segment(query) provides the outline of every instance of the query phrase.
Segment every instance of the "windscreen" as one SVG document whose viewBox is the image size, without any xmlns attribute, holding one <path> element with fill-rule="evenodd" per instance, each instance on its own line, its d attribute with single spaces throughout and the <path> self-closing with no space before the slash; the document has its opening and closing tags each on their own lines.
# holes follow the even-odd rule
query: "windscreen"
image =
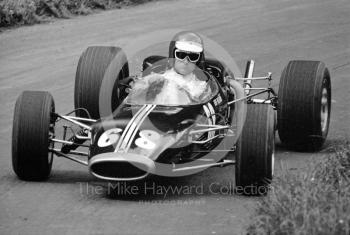
<svg viewBox="0 0 350 235">
<path fill-rule="evenodd" d="M 131 104 L 141 105 L 146 104 L 152 104 L 170 106 L 193 105 L 204 103 L 208 101 L 217 94 L 218 90 L 216 83 L 212 78 L 205 82 L 203 81 L 197 81 L 199 86 L 193 85 L 190 88 L 187 83 L 181 82 L 182 83 L 175 81 L 177 80 L 165 78 L 162 74 L 158 74 L 154 73 L 145 77 L 137 79 L 133 85 L 131 90 L 127 98 L 126 103 Z M 202 89 L 199 91 L 195 89 Z"/>
</svg>

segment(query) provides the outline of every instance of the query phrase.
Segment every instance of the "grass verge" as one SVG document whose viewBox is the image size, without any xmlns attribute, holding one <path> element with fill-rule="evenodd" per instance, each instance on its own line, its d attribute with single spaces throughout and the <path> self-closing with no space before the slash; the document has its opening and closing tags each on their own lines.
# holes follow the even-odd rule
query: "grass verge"
<svg viewBox="0 0 350 235">
<path fill-rule="evenodd" d="M 8 27 L 16 25 L 28 25 L 47 21 L 51 18 L 69 18 L 75 15 L 84 15 L 89 14 L 97 10 L 104 10 L 117 8 L 121 8 L 122 6 L 139 4 L 153 0 L 0 0 L 0 27 Z"/>
<path fill-rule="evenodd" d="M 350 141 L 338 147 L 334 148 L 334 153 L 329 154 L 325 159 L 311 165 L 309 171 L 303 174 L 295 174 L 289 172 L 285 172 L 274 180 L 271 191 L 267 197 L 262 199 L 258 206 L 248 229 L 248 234 L 319 234 L 329 235 L 350 234 Z"/>
</svg>

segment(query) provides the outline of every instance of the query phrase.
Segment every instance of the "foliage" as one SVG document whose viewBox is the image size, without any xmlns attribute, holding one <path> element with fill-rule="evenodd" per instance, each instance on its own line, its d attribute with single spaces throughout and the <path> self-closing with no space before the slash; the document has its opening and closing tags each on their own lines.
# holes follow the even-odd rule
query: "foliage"
<svg viewBox="0 0 350 235">
<path fill-rule="evenodd" d="M 248 234 L 323 234 L 327 235 L 336 234 L 350 234 L 350 150 L 349 143 L 345 143 L 342 147 L 338 147 L 325 159 L 311 165 L 309 172 L 302 174 L 293 174 L 289 172 L 285 172 L 274 180 L 270 194 L 258 205 L 256 212 L 248 229 Z"/>
<path fill-rule="evenodd" d="M 89 14 L 96 10 L 104 10 L 118 8 L 127 5 L 140 4 L 152 0 L 0 0 L 0 27 L 5 27 L 9 26 L 39 23 L 45 21 L 51 17 L 58 18 L 69 18 L 73 15 L 84 15 Z"/>
</svg>

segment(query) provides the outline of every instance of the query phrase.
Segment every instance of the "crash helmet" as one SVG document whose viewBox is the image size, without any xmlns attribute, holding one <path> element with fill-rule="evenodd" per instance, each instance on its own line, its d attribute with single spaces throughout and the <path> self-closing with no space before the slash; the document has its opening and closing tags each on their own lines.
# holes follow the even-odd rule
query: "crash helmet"
<svg viewBox="0 0 350 235">
<path fill-rule="evenodd" d="M 201 37 L 197 34 L 193 32 L 189 31 L 184 31 L 177 33 L 172 39 L 169 46 L 169 58 L 175 58 L 175 50 L 178 49 L 182 51 L 198 53 L 200 54 L 199 60 L 196 62 L 196 66 L 203 70 L 204 66 L 204 50 L 203 41 Z"/>
</svg>

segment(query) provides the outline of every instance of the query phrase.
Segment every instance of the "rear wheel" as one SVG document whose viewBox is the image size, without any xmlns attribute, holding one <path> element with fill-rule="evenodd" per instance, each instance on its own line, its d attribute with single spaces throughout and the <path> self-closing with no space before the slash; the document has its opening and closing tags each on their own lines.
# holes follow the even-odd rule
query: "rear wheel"
<svg viewBox="0 0 350 235">
<path fill-rule="evenodd" d="M 54 136 L 54 122 L 53 114 L 55 110 L 54 100 L 50 93 L 38 91 L 24 91 L 18 98 L 16 102 L 14 114 L 12 140 L 12 162 L 13 168 L 18 177 L 23 180 L 29 180 L 38 181 L 47 179 L 50 174 L 52 166 L 53 155 L 49 153 L 48 147 L 53 146 L 53 142 L 50 142 L 49 138 Z"/>
<path fill-rule="evenodd" d="M 236 167 L 235 171 L 236 183 L 236 193 L 246 195 L 265 195 L 268 191 L 268 185 L 272 179 L 274 167 L 275 133 L 274 130 L 274 111 L 271 105 L 263 104 L 249 104 L 247 107 L 247 112 L 246 119 L 241 136 L 237 143 L 236 154 Z"/>
<path fill-rule="evenodd" d="M 331 108 L 331 84 L 330 75 L 328 70 L 323 62 L 315 61 L 290 61 L 282 73 L 279 87 L 278 98 L 278 132 L 282 143 L 291 148 L 302 151 L 306 150 L 313 151 L 320 149 L 324 143 L 328 133 Z"/>
<path fill-rule="evenodd" d="M 129 76 L 129 70 L 126 56 L 120 47 L 108 47 L 96 46 L 94 47 L 90 47 L 85 50 L 79 60 L 75 80 L 75 87 L 74 98 L 75 108 L 85 109 L 90 113 L 91 118 L 98 119 L 102 116 L 108 115 L 115 110 L 127 94 L 119 85 L 119 81 Z M 88 117 L 88 115 L 83 110 L 77 110 L 77 116 Z"/>
</svg>

